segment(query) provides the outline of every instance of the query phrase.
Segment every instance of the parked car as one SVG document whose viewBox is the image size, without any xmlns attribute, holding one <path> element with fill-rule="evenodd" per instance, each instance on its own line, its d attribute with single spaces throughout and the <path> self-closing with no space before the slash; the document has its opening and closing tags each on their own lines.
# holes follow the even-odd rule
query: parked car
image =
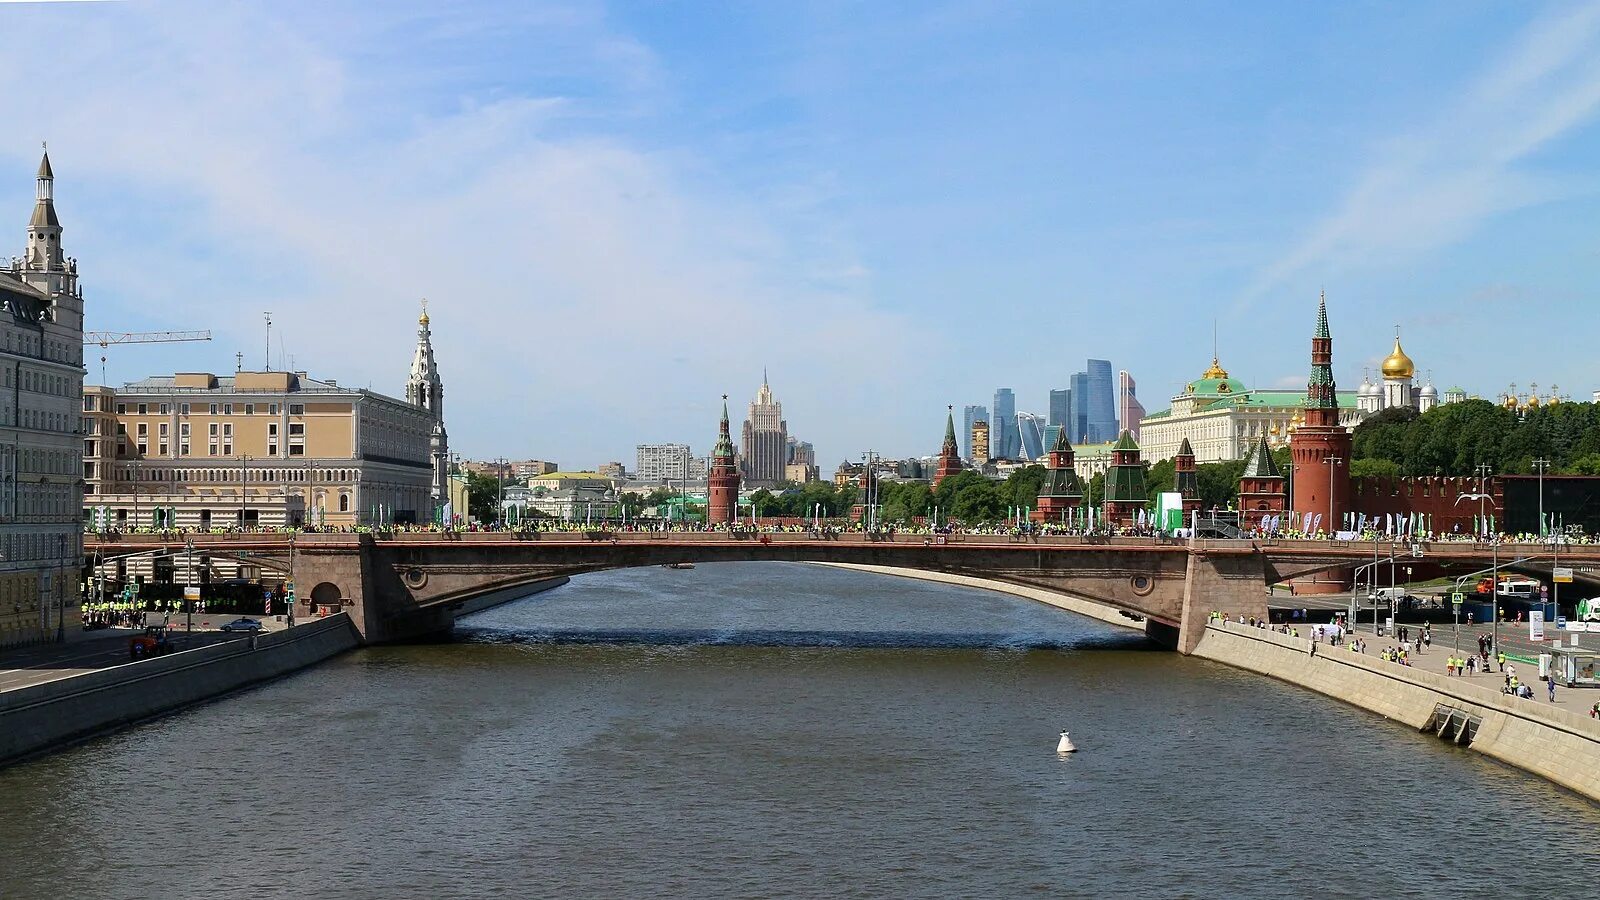
<svg viewBox="0 0 1600 900">
<path fill-rule="evenodd" d="M 237 632 L 258 632 L 262 630 L 262 625 L 260 621 L 246 617 L 242 617 L 238 619 L 224 624 L 220 628 L 221 631 L 230 633 Z"/>
</svg>

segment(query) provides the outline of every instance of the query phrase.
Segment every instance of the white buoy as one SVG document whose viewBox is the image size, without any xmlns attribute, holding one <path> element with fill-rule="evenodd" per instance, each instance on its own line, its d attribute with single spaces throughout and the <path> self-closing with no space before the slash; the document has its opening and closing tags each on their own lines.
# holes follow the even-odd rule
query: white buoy
<svg viewBox="0 0 1600 900">
<path fill-rule="evenodd" d="M 1057 752 L 1062 754 L 1074 752 L 1078 749 L 1071 740 L 1068 731 L 1061 731 L 1057 748 Z"/>
</svg>

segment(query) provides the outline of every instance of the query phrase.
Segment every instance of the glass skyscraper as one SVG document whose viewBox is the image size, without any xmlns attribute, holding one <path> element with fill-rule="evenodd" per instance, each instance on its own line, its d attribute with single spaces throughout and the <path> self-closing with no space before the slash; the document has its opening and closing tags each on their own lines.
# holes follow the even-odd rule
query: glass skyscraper
<svg viewBox="0 0 1600 900">
<path fill-rule="evenodd" d="M 1029 460 L 1036 460 L 1044 455 L 1043 432 L 1045 421 L 1037 414 L 1025 412 L 1019 412 L 1015 416 L 1020 439 L 1022 453 Z"/>
<path fill-rule="evenodd" d="M 964 458 L 969 460 L 976 459 L 972 442 L 973 423 L 981 421 L 985 422 L 989 421 L 987 407 L 980 405 L 966 405 L 964 409 L 964 419 L 965 425 L 961 435 Z M 979 455 L 986 459 L 990 453 L 990 448 L 984 447 Z"/>
<path fill-rule="evenodd" d="M 994 455 L 999 458 L 1014 459 L 1019 455 L 1021 449 L 1019 433 L 1015 417 L 1016 413 L 1014 395 L 1010 388 L 998 388 L 994 394 L 991 424 Z"/>
<path fill-rule="evenodd" d="M 1072 411 L 1072 391 L 1068 389 L 1053 389 L 1049 393 L 1048 425 L 1059 426 L 1065 424 L 1070 420 Z"/>
<path fill-rule="evenodd" d="M 1110 362 L 1105 360 L 1088 359 L 1085 371 L 1075 373 L 1070 380 L 1071 401 L 1065 424 L 1069 425 L 1069 440 L 1075 444 L 1105 443 L 1116 439 L 1118 433 L 1116 412 L 1115 381 Z"/>
</svg>

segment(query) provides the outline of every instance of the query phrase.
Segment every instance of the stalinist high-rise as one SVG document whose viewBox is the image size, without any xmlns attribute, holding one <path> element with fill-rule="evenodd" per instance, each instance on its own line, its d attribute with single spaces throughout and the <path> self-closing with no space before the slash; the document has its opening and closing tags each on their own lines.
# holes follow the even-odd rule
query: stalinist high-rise
<svg viewBox="0 0 1600 900">
<path fill-rule="evenodd" d="M 781 404 L 774 400 L 764 372 L 763 382 L 754 401 L 750 404 L 747 418 L 743 424 L 740 465 L 746 485 L 755 487 L 772 486 L 783 480 L 788 450 L 786 423 L 783 418 Z"/>
</svg>

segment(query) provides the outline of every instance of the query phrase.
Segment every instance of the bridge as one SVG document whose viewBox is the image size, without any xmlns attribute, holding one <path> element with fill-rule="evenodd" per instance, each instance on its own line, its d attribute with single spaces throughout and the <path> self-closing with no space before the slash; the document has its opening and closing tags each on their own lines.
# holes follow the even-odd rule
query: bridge
<svg viewBox="0 0 1600 900">
<path fill-rule="evenodd" d="M 369 644 L 424 639 L 449 634 L 461 605 L 487 594 L 512 591 L 550 578 L 611 569 L 686 563 L 769 561 L 852 563 L 954 574 L 1055 591 L 1102 604 L 1144 620 L 1151 639 L 1187 654 L 1195 647 L 1210 612 L 1265 618 L 1271 585 L 1374 561 L 1398 557 L 1399 564 L 1461 573 L 1522 560 L 1542 560 L 1547 574 L 1551 547 L 1542 544 L 1422 543 L 1286 540 L 1220 540 L 1087 536 L 921 535 L 689 532 L 407 532 L 367 533 L 147 533 L 92 535 L 86 541 L 86 556 L 106 562 L 124 556 L 182 554 L 191 541 L 195 553 L 246 559 L 293 579 L 301 603 L 347 611 Z M 1600 586 L 1600 544 L 1561 547 L 1561 560 Z"/>
</svg>

